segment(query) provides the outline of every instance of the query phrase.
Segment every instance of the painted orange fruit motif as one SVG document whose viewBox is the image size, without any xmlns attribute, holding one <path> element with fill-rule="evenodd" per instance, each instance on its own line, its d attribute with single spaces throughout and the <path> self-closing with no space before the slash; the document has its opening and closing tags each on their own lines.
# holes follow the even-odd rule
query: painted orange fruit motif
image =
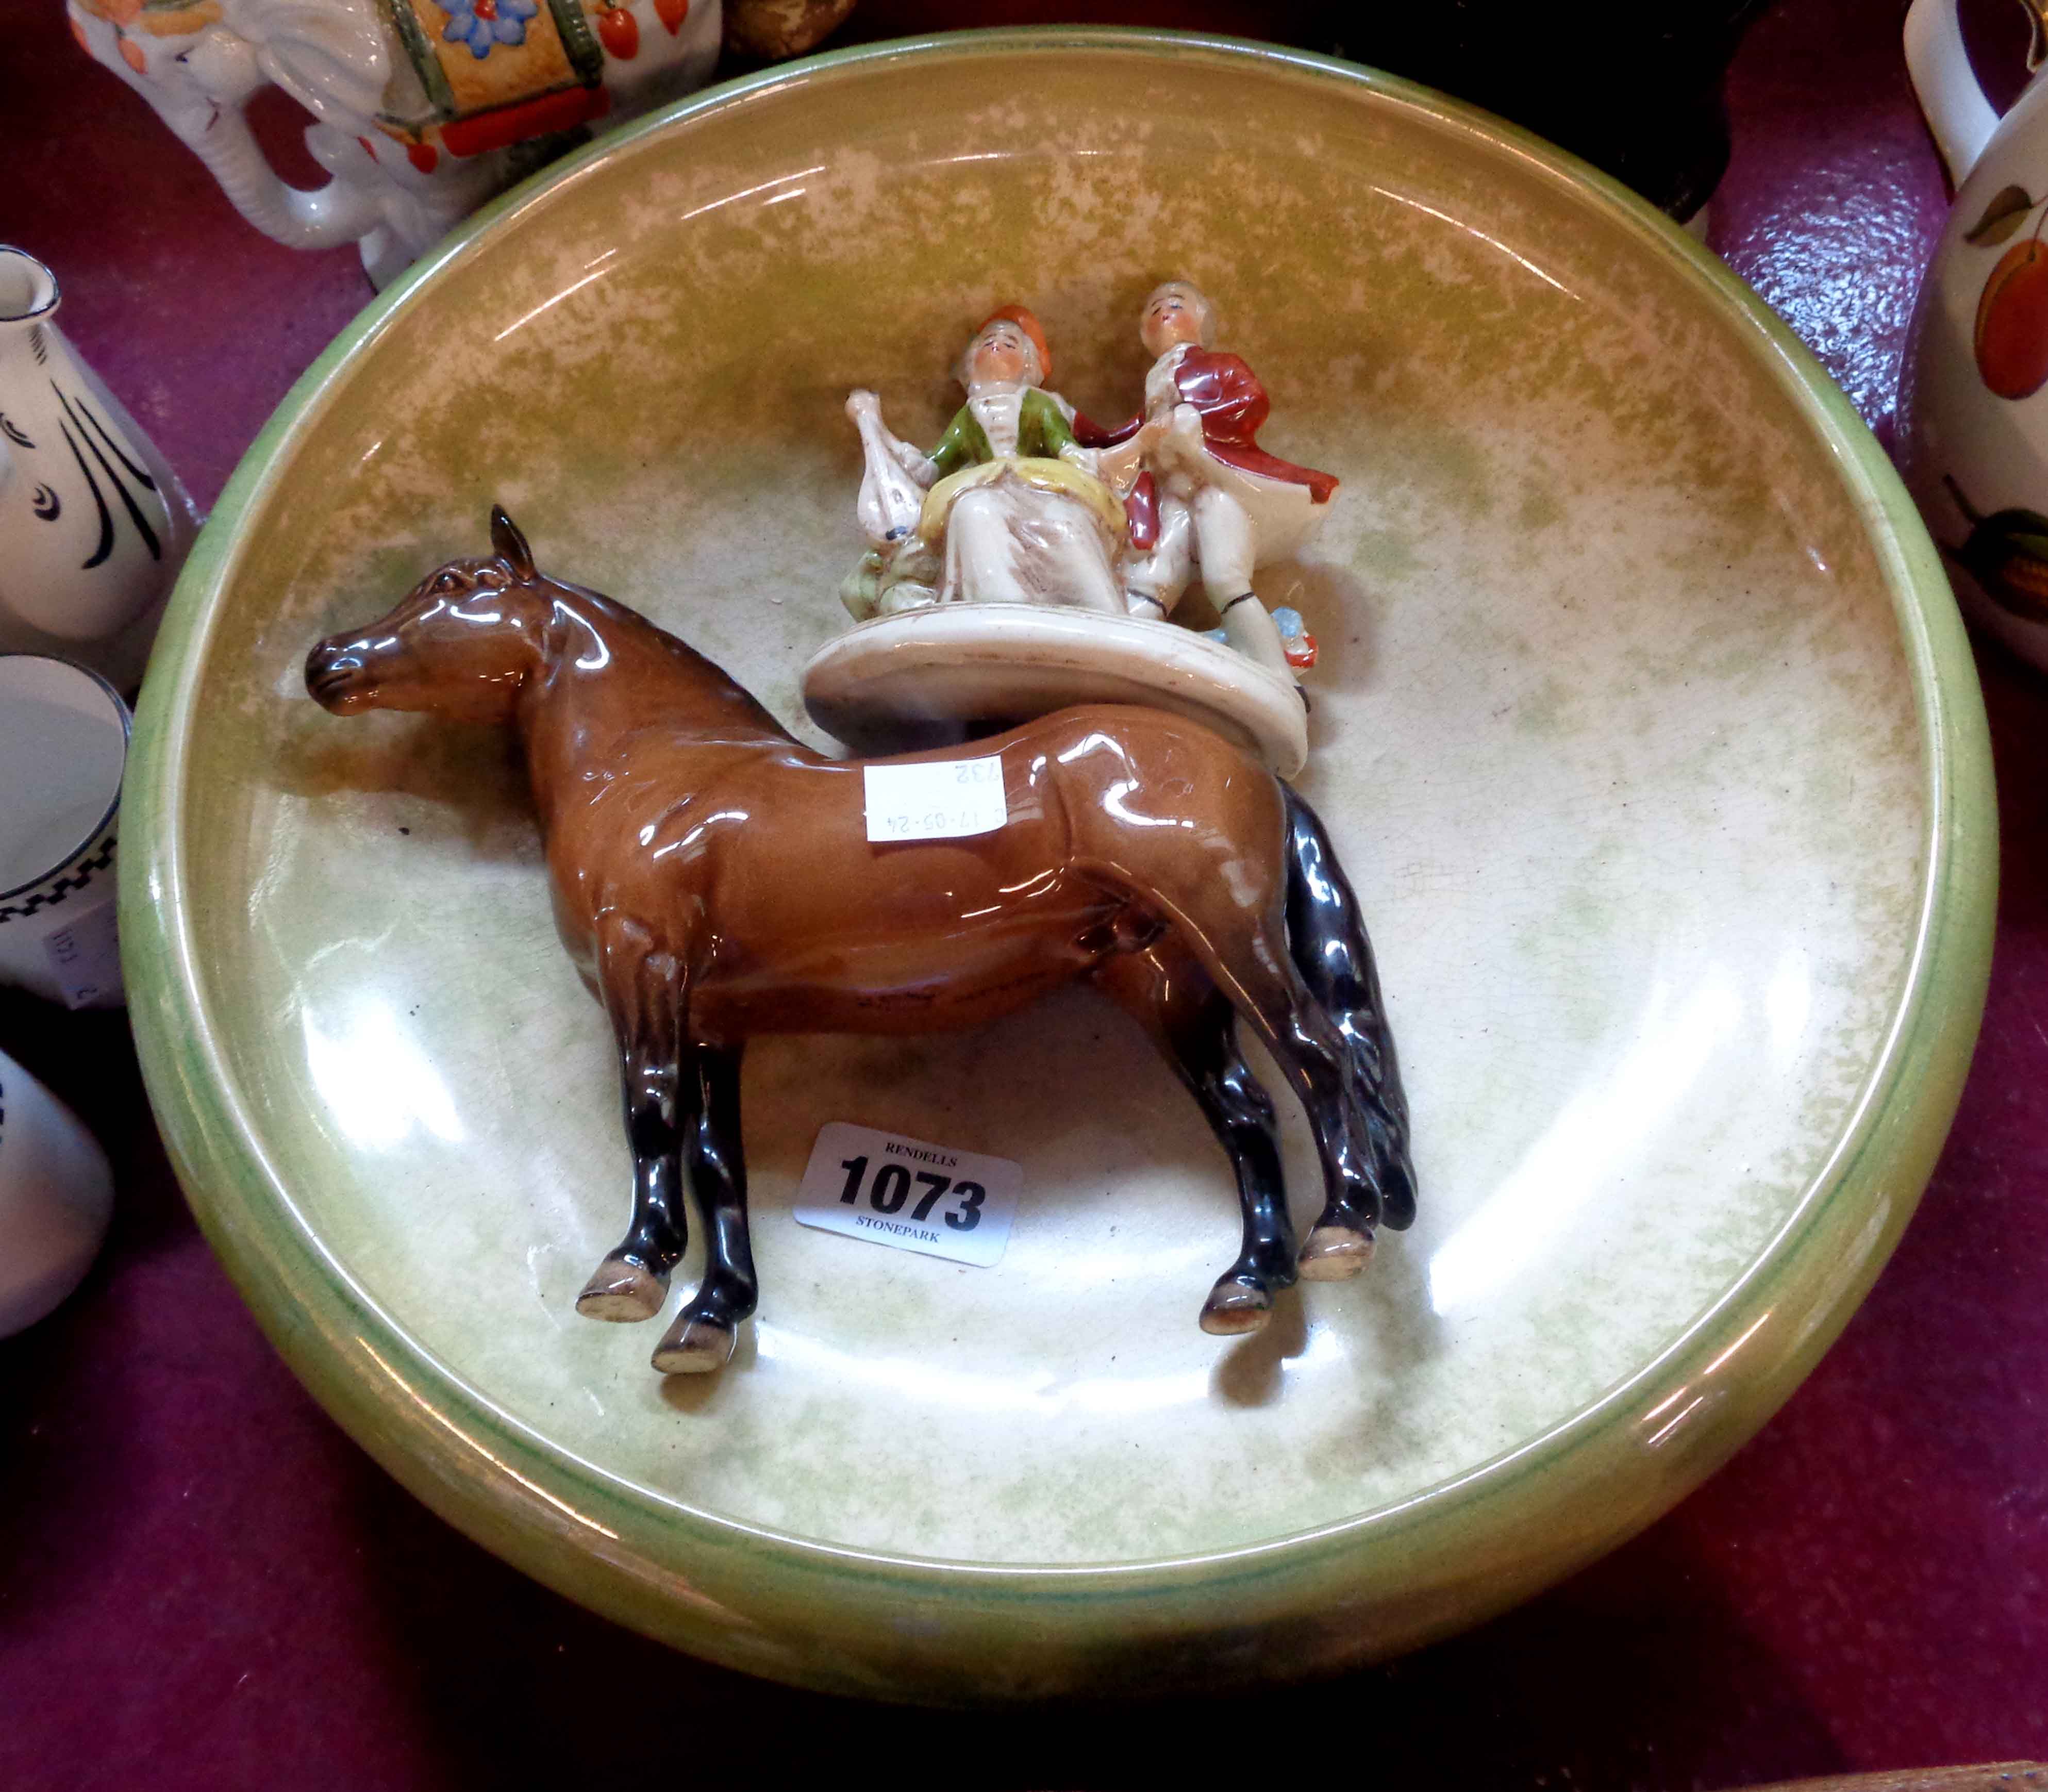
<svg viewBox="0 0 2048 1792">
<path fill-rule="evenodd" d="M 2008 248 L 1992 270 L 1977 305 L 1973 335 L 1976 359 L 1984 384 L 1996 395 L 2011 400 L 2025 398 L 2048 382 L 2048 246 L 2033 236 Z"/>
<path fill-rule="evenodd" d="M 678 33 L 689 12 L 689 0 L 656 0 L 656 12 L 661 21 L 672 35 Z"/>
<path fill-rule="evenodd" d="M 639 45 L 639 25 L 634 16 L 623 6 L 612 6 L 599 13 L 598 32 L 607 52 L 616 60 L 630 60 L 636 56 Z"/>
</svg>

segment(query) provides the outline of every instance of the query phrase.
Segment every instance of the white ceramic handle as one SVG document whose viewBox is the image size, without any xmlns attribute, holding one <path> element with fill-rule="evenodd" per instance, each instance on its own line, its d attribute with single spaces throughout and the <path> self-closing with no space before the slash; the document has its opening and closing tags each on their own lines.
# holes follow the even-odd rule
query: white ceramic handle
<svg viewBox="0 0 2048 1792">
<path fill-rule="evenodd" d="M 1972 69 L 1959 26 L 1957 0 L 1913 0 L 1904 23 L 1904 56 L 1916 95 L 1955 186 L 1962 185 L 2000 122 L 2000 115 L 1988 102 Z"/>
</svg>

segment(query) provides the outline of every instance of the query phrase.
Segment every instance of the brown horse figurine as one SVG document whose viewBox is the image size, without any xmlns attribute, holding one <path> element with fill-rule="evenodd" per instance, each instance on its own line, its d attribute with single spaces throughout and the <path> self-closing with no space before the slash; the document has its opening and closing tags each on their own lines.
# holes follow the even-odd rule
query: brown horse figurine
<svg viewBox="0 0 2048 1792">
<path fill-rule="evenodd" d="M 1149 708 L 1100 705 L 1064 710 L 976 745 L 1002 761 L 1008 822 L 976 837 L 874 845 L 866 835 L 863 763 L 913 763 L 940 753 L 872 762 L 831 758 L 799 743 L 746 692 L 693 650 L 609 599 L 537 573 L 527 541 L 501 509 L 492 512 L 493 557 L 448 563 L 370 628 L 319 642 L 306 661 L 308 689 L 336 714 L 386 708 L 518 725 L 541 821 L 560 937 L 611 1020 L 623 1063 L 625 1123 L 636 1170 L 631 1225 L 579 1297 L 579 1310 L 600 1319 L 642 1320 L 657 1313 L 688 1236 L 679 1185 L 685 1171 L 708 1237 L 704 1276 L 653 1355 L 662 1372 L 717 1369 L 758 1296 L 747 1230 L 739 1107 L 740 1053 L 749 1036 L 774 1032 L 915 1033 L 976 1026 L 1074 979 L 1087 979 L 1139 1018 L 1194 1096 L 1235 1165 L 1244 1223 L 1241 1254 L 1208 1294 L 1200 1324 L 1219 1335 L 1255 1331 L 1297 1274 L 1333 1281 L 1363 1268 L 1379 1224 L 1406 1228 L 1415 1211 L 1406 1111 L 1369 946 L 1350 890 L 1318 819 L 1295 792 L 1202 725 Z M 1273 1106 L 1239 1053 L 1234 1018 L 1247 1022 L 1297 1092 L 1313 1128 L 1327 1201 L 1297 1259 L 1286 1206 Z"/>
</svg>

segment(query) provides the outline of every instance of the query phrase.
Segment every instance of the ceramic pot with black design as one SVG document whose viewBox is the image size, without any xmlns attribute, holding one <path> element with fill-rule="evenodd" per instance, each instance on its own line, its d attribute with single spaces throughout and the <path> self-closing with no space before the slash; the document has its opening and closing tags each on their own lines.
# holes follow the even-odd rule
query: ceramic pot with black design
<svg viewBox="0 0 2048 1792">
<path fill-rule="evenodd" d="M 111 683 L 83 667 L 47 656 L 0 654 L 0 980 L 73 1008 L 117 1007 L 124 1001 L 117 925 L 115 857 L 118 816 L 131 723 L 130 711 Z"/>
<path fill-rule="evenodd" d="M 158 616 L 199 526 L 197 511 L 173 472 L 105 386 L 76 356 L 54 321 L 60 293 L 51 270 L 21 250 L 0 246 L 0 652 L 48 653 L 87 665 L 125 688 L 139 681 Z"/>
</svg>

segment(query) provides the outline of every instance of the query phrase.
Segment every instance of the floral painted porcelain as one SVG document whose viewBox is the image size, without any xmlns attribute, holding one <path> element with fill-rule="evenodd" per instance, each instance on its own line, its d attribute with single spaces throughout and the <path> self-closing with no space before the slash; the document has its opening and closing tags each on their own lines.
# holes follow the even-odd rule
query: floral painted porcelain
<svg viewBox="0 0 2048 1792">
<path fill-rule="evenodd" d="M 1922 105 L 1958 187 L 1953 208 L 1918 299 L 1899 398 L 1901 466 L 1947 563 L 1957 596 L 1976 622 L 2033 662 L 2048 668 L 2048 83 L 2036 77 L 2002 120 L 1979 89 L 1957 23 L 1956 0 L 1916 0 L 1905 26 L 1909 65 Z M 2038 44 L 2042 29 L 2038 12 L 2031 6 Z"/>
<path fill-rule="evenodd" d="M 1906 1224 L 1952 1115 L 1983 1001 L 1996 857 L 1988 753 L 1973 669 L 1937 556 L 1890 467 L 1833 386 L 1751 293 L 1640 202 L 1492 119 L 1342 64 L 1189 39 L 1065 31 L 952 37 L 774 70 L 614 136 L 438 252 L 335 345 L 252 449 L 185 576 L 141 704 L 125 810 L 122 933 L 132 1014 L 164 1131 L 203 1224 L 272 1337 L 320 1400 L 410 1488 L 495 1550 L 615 1618 L 738 1667 L 849 1693 L 961 1701 L 1243 1681 L 1379 1657 L 1502 1609 L 1650 1523 L 1755 1432 L 1844 1324 Z M 1302 794 L 1324 820 L 1371 924 L 1413 1121 L 1421 1211 L 1356 1282 L 1279 1295 L 1265 1329 L 1222 1348 L 1187 1321 L 1232 1212 L 1227 1163 L 1138 1027 L 1080 988 L 963 1034 L 757 1039 L 743 1076 L 754 1260 L 773 1297 L 718 1375 L 662 1379 L 574 1305 L 620 1232 L 617 1057 L 605 1019 L 561 953 L 525 778 L 495 732 L 382 713 L 337 723 L 303 694 L 307 642 L 382 612 L 504 504 L 556 564 L 700 648 L 813 748 L 799 671 L 836 634 L 863 456 L 843 396 L 867 388 L 904 440 L 939 441 L 960 395 L 933 351 L 1023 294 L 1057 350 L 1061 394 L 1111 417 L 1145 385 L 1138 307 L 1169 275 L 1214 296 L 1273 405 L 1265 440 L 1342 480 L 1311 557 L 1266 599 L 1297 609 L 1320 644 Z M 896 1251 L 798 1222 L 810 1160 L 851 1126 L 1017 1167 L 1012 1229 L 993 1266 Z M 1297 1232 L 1320 1200 L 1313 1138 L 1290 1102 L 1280 1134 Z M 679 1304 L 703 1274 L 695 1249 L 673 1271 Z"/>
<path fill-rule="evenodd" d="M 382 286 L 484 200 L 566 148 L 699 84 L 710 74 L 720 39 L 720 0 L 68 0 L 80 45 L 136 90 L 208 166 L 242 215 L 276 241 L 312 249 L 358 240 L 370 278 Z M 251 96 L 274 83 L 313 115 L 305 143 L 329 179 L 312 192 L 290 187 L 270 168 L 243 117 Z"/>
</svg>

